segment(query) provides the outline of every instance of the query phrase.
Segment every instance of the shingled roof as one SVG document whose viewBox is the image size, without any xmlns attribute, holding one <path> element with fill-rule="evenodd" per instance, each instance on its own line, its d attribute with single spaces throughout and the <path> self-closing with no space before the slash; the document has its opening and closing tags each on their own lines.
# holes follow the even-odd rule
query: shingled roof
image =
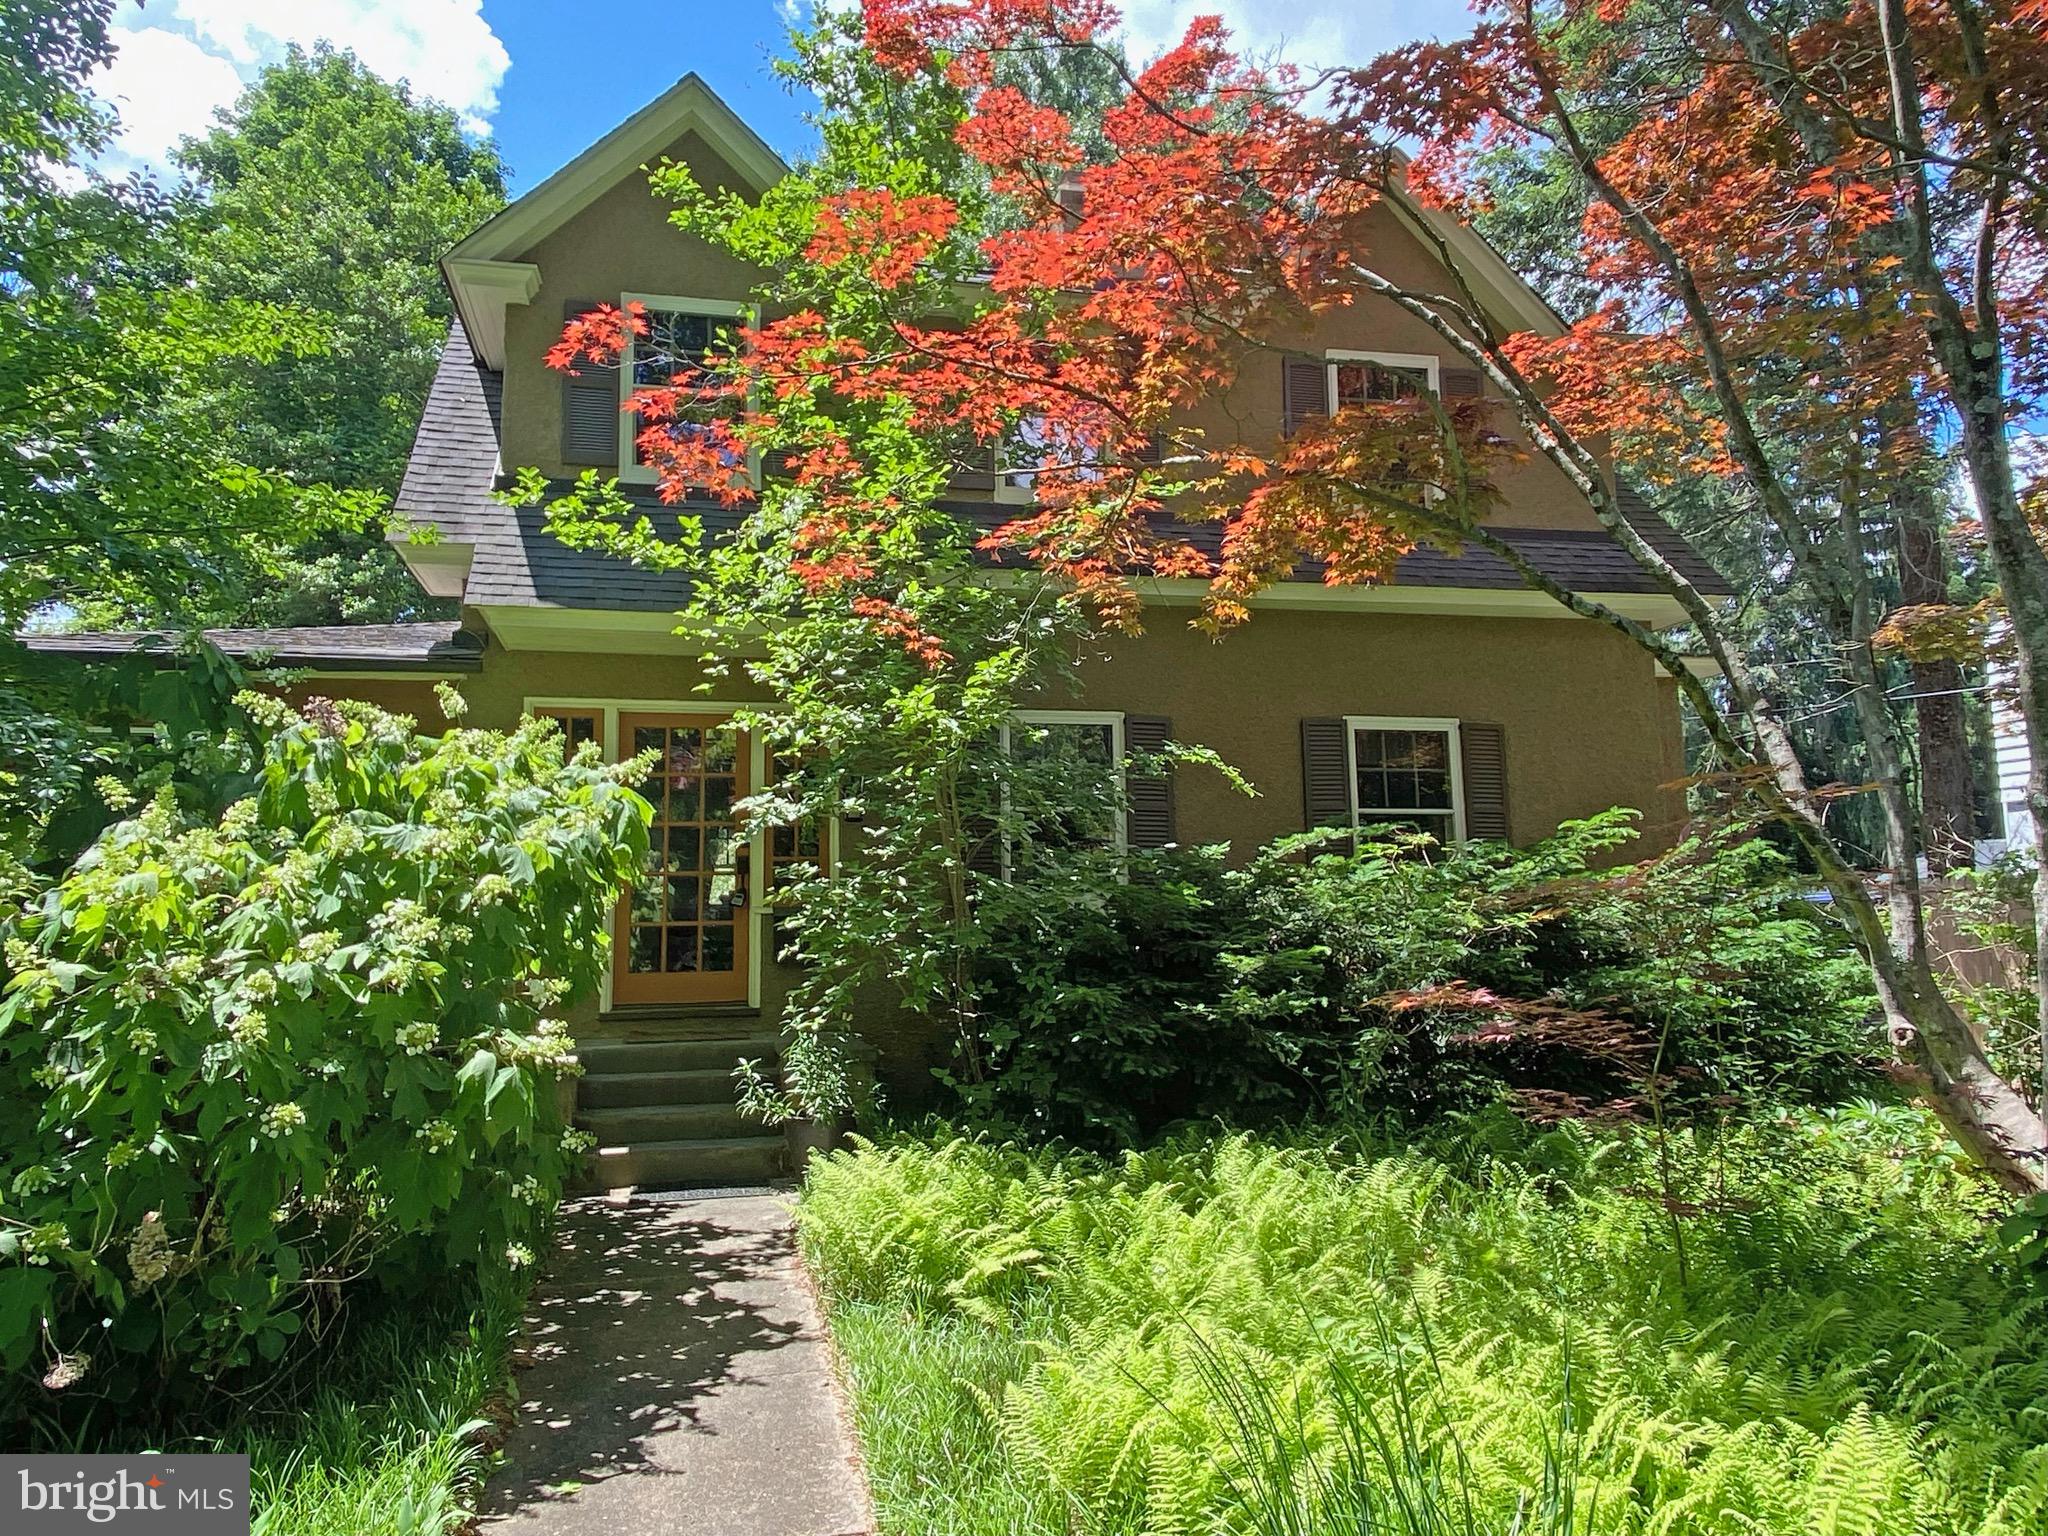
<svg viewBox="0 0 2048 1536">
<path fill-rule="evenodd" d="M 435 526 L 443 539 L 474 545 L 464 600 L 472 606 L 531 606 L 656 611 L 673 610 L 687 598 L 686 583 L 676 575 L 648 571 L 601 553 L 572 550 L 546 532 L 540 508 L 511 508 L 492 498 L 502 479 L 499 452 L 501 376 L 477 364 L 458 323 L 452 330 L 427 403 L 396 508 L 411 521 Z M 1606 532 L 1515 528 L 1496 531 L 1542 571 L 1580 593 L 1655 594 L 1661 589 Z M 1401 558 L 1392 585 L 1496 591 L 1525 589 L 1523 578 L 1500 557 L 1473 547 L 1456 555 L 1425 546 Z M 1624 488 L 1620 504 L 1632 523 L 1708 596 L 1732 593 L 1729 584 L 1641 497 Z M 620 487 L 660 530 L 673 527 L 678 510 L 702 518 L 711 533 L 733 525 L 738 515 L 714 502 L 665 507 L 652 492 Z M 1220 549 L 1221 529 L 1215 524 L 1187 524 L 1174 530 L 1212 556 Z M 961 503 L 958 510 L 979 522 L 996 516 L 986 504 Z M 1306 564 L 1292 579 L 1318 582 L 1321 570 Z"/>
<path fill-rule="evenodd" d="M 234 659 L 282 668 L 377 671 L 422 670 L 471 673 L 481 668 L 483 639 L 454 622 L 205 630 L 203 638 Z M 81 633 L 21 635 L 21 643 L 32 652 L 81 658 L 146 653 L 159 655 L 166 666 L 178 664 L 180 636 L 170 631 L 101 631 Z"/>
</svg>

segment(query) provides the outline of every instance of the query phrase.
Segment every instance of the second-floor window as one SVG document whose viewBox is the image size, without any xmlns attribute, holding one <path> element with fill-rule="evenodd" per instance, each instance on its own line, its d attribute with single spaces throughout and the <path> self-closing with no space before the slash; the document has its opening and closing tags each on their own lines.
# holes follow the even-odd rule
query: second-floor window
<svg viewBox="0 0 2048 1536">
<path fill-rule="evenodd" d="M 720 333 L 745 317 L 747 307 L 735 302 L 633 294 L 626 294 L 623 301 L 641 303 L 646 313 L 647 335 L 630 337 L 626 366 L 619 371 L 623 402 L 636 391 L 673 385 L 686 392 L 702 384 L 705 361 Z M 639 440 L 646 425 L 636 412 L 624 411 L 621 416 L 622 437 L 620 459 L 624 478 L 648 481 L 655 476 Z M 730 408 L 708 392 L 700 405 L 685 403 L 665 429 L 678 439 Z"/>
<path fill-rule="evenodd" d="M 1028 502 L 1036 500 L 1038 474 L 1047 467 L 1072 470 L 1082 478 L 1095 478 L 1098 472 L 1091 467 L 1101 462 L 1096 446 L 1079 440 L 1051 416 L 1028 415 L 1020 418 L 998 446 L 995 491 L 997 501 Z"/>
<path fill-rule="evenodd" d="M 1332 353 L 1328 364 L 1329 406 L 1332 413 L 1343 409 L 1418 398 L 1439 391 L 1439 359 L 1425 354 L 1373 353 L 1340 353 Z"/>
</svg>

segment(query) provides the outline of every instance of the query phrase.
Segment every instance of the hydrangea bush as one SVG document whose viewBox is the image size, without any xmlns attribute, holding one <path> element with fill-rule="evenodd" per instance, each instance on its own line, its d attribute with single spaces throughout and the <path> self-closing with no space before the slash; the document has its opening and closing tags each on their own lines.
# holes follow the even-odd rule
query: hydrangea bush
<svg viewBox="0 0 2048 1536">
<path fill-rule="evenodd" d="M 67 876 L 10 924 L 0 1047 L 0 1410 L 53 1390 L 117 1397 L 226 1380 L 283 1356 L 295 1335 L 327 1325 L 354 1288 L 434 1283 L 467 1268 L 525 1264 L 582 1144 L 562 1120 L 556 1085 L 576 1069 L 561 1007 L 597 984 L 606 957 L 609 910 L 645 850 L 648 807 L 626 787 L 643 765 L 603 766 L 589 748 L 567 763 L 554 725 L 529 721 L 510 734 L 461 729 L 422 738 L 409 718 L 319 699 L 297 713 L 273 699 L 246 698 L 270 732 L 255 791 L 211 824 L 183 821 L 166 795 L 108 830 Z"/>
</svg>

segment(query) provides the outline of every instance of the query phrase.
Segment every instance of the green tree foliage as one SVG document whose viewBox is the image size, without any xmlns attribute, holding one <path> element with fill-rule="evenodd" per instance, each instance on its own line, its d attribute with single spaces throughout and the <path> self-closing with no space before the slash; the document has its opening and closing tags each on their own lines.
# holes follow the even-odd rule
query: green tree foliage
<svg viewBox="0 0 2048 1536">
<path fill-rule="evenodd" d="M 190 271 L 198 291 L 215 299 L 269 303 L 317 320 L 326 342 L 320 352 L 248 359 L 229 371 L 216 403 L 236 453 L 299 479 L 391 495 L 397 488 L 452 310 L 437 264 L 444 251 L 499 210 L 505 200 L 504 167 L 491 143 L 467 135 L 452 110 L 379 78 L 350 54 L 323 45 L 267 68 L 205 136 L 187 140 L 176 156 L 204 203 L 203 232 L 192 243 Z M 248 582 L 211 611 L 222 622 L 290 624 L 387 621 L 421 616 L 433 608 L 385 545 L 380 525 L 331 535 L 292 551 L 284 581 Z"/>
<path fill-rule="evenodd" d="M 1500 1116 L 1464 1117 L 1428 1137 L 1338 1127 L 1287 1143 L 1196 1135 L 1114 1162 L 935 1137 L 864 1148 L 814 1164 L 799 1212 L 803 1248 L 827 1299 L 883 1528 L 909 1536 L 1063 1536 L 1074 1530 L 1402 1536 L 1812 1536 L 1888 1536 L 1907 1531 L 2023 1536 L 2048 1524 L 2042 1400 L 2048 1389 L 2048 1310 L 2000 1260 L 1987 1216 L 2000 1202 L 1922 1112 L 1851 1105 L 1721 1134 L 1679 1133 L 1661 1163 L 1653 1138 L 1571 1126 L 1539 1135 Z M 1674 1250 L 1666 1188 L 1682 1222 L 1689 1265 Z"/>
<path fill-rule="evenodd" d="M 1007 778 L 995 744 L 1020 702 L 1061 693 L 1092 624 L 1084 606 L 1033 570 L 989 580 L 974 551 L 981 532 L 946 496 L 975 453 L 967 434 L 932 431 L 902 392 L 883 390 L 856 402 L 835 391 L 824 366 L 755 381 L 743 373 L 757 359 L 728 334 L 705 359 L 683 359 L 683 420 L 657 449 L 723 432 L 722 464 L 756 460 L 766 469 L 758 491 L 660 465 L 665 494 L 698 499 L 726 492 L 737 528 L 690 515 L 658 523 L 592 473 L 549 506 L 549 527 L 571 546 L 597 548 L 690 578 L 680 633 L 702 641 L 711 675 L 741 675 L 774 704 L 738 716 L 785 765 L 772 791 L 753 802 L 757 821 L 783 826 L 846 816 L 845 857 L 829 878 L 804 880 L 781 892 L 783 942 L 804 967 L 785 1008 L 787 1094 L 760 1083 L 754 1104 L 766 1113 L 831 1117 L 851 1107 L 850 1028 L 862 1011 L 902 1006 L 957 1030 L 968 1076 L 976 1075 L 975 869 L 1000 863 L 1004 815 L 1021 813 L 1026 785 Z M 765 308 L 821 314 L 832 334 L 889 349 L 902 307 L 950 314 L 983 260 L 964 228 L 940 239 L 900 289 L 885 292 L 858 267 L 819 254 L 812 244 L 829 197 L 848 186 L 884 186 L 909 199 L 947 189 L 969 207 L 962 226 L 985 227 L 996 214 L 951 131 L 965 110 L 958 90 L 939 82 L 905 85 L 862 49 L 858 16 L 833 15 L 799 39 L 789 73 L 821 98 L 821 152 L 756 201 L 700 187 L 684 165 L 664 164 L 652 178 L 678 228 L 770 275 L 757 294 Z M 859 463 L 858 495 L 823 500 L 805 463 Z M 775 409 L 734 423 L 730 395 L 775 399 Z M 538 501 L 551 489 L 530 470 L 515 495 Z M 821 538 L 819 522 L 838 519 L 839 533 Z"/>
<path fill-rule="evenodd" d="M 464 730 L 424 739 L 409 719 L 316 699 L 302 714 L 249 694 L 269 735 L 254 792 L 213 819 L 184 818 L 167 795 L 111 830 L 9 930 L 0 1038 L 0 1302 L 0 1420 L 31 1405 L 67 1417 L 95 1399 L 158 1395 L 122 1411 L 143 1416 L 210 1381 L 248 1378 L 331 1317 L 353 1288 L 440 1284 L 451 1268 L 522 1266 L 582 1145 L 564 1130 L 557 1094 L 572 1048 L 558 1006 L 597 985 L 612 902 L 645 851 L 648 807 L 622 784 L 644 764 L 599 765 L 588 751 L 565 764 L 558 730 L 532 721 L 512 735 Z"/>
<path fill-rule="evenodd" d="M 0 459 L 0 629 L 12 630 L 40 606 L 105 602 L 173 609 L 194 589 L 215 584 L 226 564 L 274 571 L 270 550 L 367 516 L 373 498 L 301 489 L 272 466 L 253 465 L 220 432 L 215 393 L 228 369 L 316 351 L 325 344 L 322 329 L 285 304 L 200 293 L 187 282 L 190 225 L 184 201 L 142 181 L 108 182 L 81 167 L 106 141 L 110 123 L 86 92 L 87 77 L 112 55 L 106 26 L 112 0 L 10 0 L 0 12 Z"/>
</svg>

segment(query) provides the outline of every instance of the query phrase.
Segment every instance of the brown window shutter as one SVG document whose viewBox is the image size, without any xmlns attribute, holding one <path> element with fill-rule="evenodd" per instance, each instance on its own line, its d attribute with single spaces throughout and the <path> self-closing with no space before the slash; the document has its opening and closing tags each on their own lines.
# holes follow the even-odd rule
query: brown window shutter
<svg viewBox="0 0 2048 1536">
<path fill-rule="evenodd" d="M 994 444 L 980 444 L 970 443 L 957 459 L 960 466 L 949 478 L 948 489 L 958 492 L 993 492 L 996 480 L 996 448 Z"/>
<path fill-rule="evenodd" d="M 975 874 L 990 878 L 999 878 L 1002 874 L 1002 841 L 999 824 L 994 817 L 971 816 L 964 819 L 963 834 L 966 845 L 963 851 L 966 868 Z"/>
<path fill-rule="evenodd" d="M 1323 363 L 1298 358 L 1288 358 L 1283 361 L 1283 433 L 1292 438 L 1310 419 L 1319 419 L 1328 416 L 1329 386 L 1327 368 Z"/>
<path fill-rule="evenodd" d="M 1476 399 L 1481 397 L 1483 392 L 1482 376 L 1478 368 L 1442 368 L 1439 375 L 1441 399 Z"/>
<path fill-rule="evenodd" d="M 560 459 L 566 464 L 615 467 L 619 461 L 620 410 L 618 366 L 596 365 L 586 360 L 579 363 L 575 375 L 563 374 L 563 387 Z M 564 320 L 572 319 L 597 307 L 597 300 L 569 300 L 564 307 Z"/>
<path fill-rule="evenodd" d="M 1126 844 L 1133 848 L 1159 849 L 1172 845 L 1176 840 L 1173 785 L 1171 773 L 1155 776 L 1127 775 L 1125 784 L 1126 806 Z M 1155 754 L 1164 750 L 1171 738 L 1171 722 L 1167 717 L 1126 716 L 1123 729 L 1127 754 Z"/>
<path fill-rule="evenodd" d="M 1460 723 L 1465 823 L 1465 834 L 1468 839 L 1505 840 L 1510 836 L 1504 730 L 1500 725 L 1465 721 Z"/>
<path fill-rule="evenodd" d="M 1301 721 L 1305 828 L 1348 827 L 1352 822 L 1351 793 L 1344 721 L 1340 718 L 1306 718 Z"/>
</svg>

